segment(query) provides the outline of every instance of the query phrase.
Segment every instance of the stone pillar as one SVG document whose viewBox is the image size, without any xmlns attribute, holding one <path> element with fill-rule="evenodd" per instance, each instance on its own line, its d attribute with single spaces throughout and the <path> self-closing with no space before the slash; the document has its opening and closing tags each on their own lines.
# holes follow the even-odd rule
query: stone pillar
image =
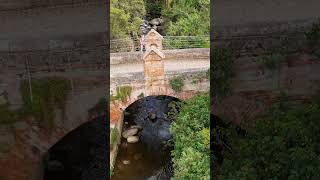
<svg viewBox="0 0 320 180">
<path fill-rule="evenodd" d="M 162 44 L 163 36 L 161 36 L 158 32 L 153 29 L 149 31 L 145 38 L 145 45 L 146 51 L 152 47 L 152 46 L 160 50 L 162 50 L 163 49 Z"/>
<path fill-rule="evenodd" d="M 166 56 L 160 51 L 162 48 L 162 41 L 163 37 L 158 33 L 154 30 L 152 30 L 147 34 L 146 39 L 146 51 L 143 57 L 144 63 L 145 88 L 145 90 L 146 96 L 155 95 L 162 95 L 166 94 L 165 81 L 164 64 L 162 59 Z"/>
</svg>

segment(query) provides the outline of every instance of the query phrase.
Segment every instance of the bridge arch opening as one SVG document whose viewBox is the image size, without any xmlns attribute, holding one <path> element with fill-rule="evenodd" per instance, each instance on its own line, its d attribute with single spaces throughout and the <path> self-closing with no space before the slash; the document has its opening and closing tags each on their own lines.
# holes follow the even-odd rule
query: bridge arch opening
<svg viewBox="0 0 320 180">
<path fill-rule="evenodd" d="M 101 115 L 81 125 L 67 134 L 49 149 L 42 159 L 42 174 L 43 180 L 72 179 L 84 179 L 88 180 L 103 179 L 108 179 L 108 174 L 106 170 L 108 167 L 108 157 L 106 156 L 109 144 L 106 140 L 109 131 L 107 123 L 108 123 L 105 115 Z"/>
<path fill-rule="evenodd" d="M 174 120 L 168 113 L 174 109 L 173 104 L 176 102 L 182 102 L 178 98 L 164 95 L 159 95 L 157 96 L 148 96 L 138 100 L 129 105 L 124 111 L 124 118 L 120 148 L 118 153 L 112 180 L 129 179 L 146 179 L 154 177 L 165 177 L 169 179 L 173 174 L 171 158 L 171 152 L 173 145 L 172 136 L 169 129 L 171 124 Z M 136 137 L 137 142 L 132 143 L 128 136 L 130 130 L 134 131 L 132 136 Z M 178 107 L 176 110 L 179 111 Z"/>
</svg>

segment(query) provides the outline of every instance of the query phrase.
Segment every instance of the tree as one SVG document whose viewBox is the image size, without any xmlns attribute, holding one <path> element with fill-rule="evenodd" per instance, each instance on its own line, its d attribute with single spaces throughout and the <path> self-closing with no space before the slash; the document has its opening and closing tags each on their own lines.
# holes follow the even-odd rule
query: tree
<svg viewBox="0 0 320 180">
<path fill-rule="evenodd" d="M 166 30 L 168 35 L 177 36 L 189 36 L 210 35 L 210 0 L 175 0 L 177 1 L 167 2 L 170 4 L 167 8 L 163 9 L 162 14 L 164 16 L 166 24 Z"/>
<path fill-rule="evenodd" d="M 125 38 L 130 36 L 131 35 L 138 35 L 140 31 L 140 25 L 143 21 L 143 17 L 145 14 L 145 8 L 144 1 L 142 0 L 111 0 L 110 14 L 111 26 L 111 39 L 121 38 Z"/>
</svg>

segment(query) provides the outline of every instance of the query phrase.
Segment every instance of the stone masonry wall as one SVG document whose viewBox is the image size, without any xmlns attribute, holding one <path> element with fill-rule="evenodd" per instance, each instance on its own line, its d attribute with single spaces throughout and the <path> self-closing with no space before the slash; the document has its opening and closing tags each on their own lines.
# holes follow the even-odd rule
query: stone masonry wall
<svg viewBox="0 0 320 180">
<path fill-rule="evenodd" d="M 209 53 L 210 49 L 208 48 L 202 48 L 196 49 L 198 48 L 194 48 L 192 49 L 186 49 L 166 50 L 162 50 L 165 55 L 165 56 L 164 60 L 177 59 L 188 59 L 192 60 L 197 59 L 205 59 L 209 58 Z M 136 63 L 143 62 L 142 58 L 142 54 L 139 52 L 127 52 L 123 53 L 110 53 L 110 64 L 113 65 L 125 63 Z"/>
</svg>

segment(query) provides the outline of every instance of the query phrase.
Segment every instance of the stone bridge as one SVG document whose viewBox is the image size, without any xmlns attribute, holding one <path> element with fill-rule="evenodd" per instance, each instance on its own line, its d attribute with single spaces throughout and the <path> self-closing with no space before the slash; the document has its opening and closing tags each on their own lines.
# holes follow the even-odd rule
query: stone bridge
<svg viewBox="0 0 320 180">
<path fill-rule="evenodd" d="M 110 94 L 115 97 L 119 92 L 116 88 L 126 87 L 130 89 L 125 100 L 112 100 L 110 107 L 110 128 L 117 128 L 120 132 L 122 131 L 123 115 L 124 111 L 129 105 L 142 98 L 148 96 L 152 96 L 163 95 L 175 97 L 182 100 L 192 97 L 200 92 L 209 92 L 209 81 L 207 74 L 210 66 L 209 53 L 209 49 L 198 49 L 162 50 L 162 37 L 158 32 L 151 30 L 146 36 L 146 51 L 142 54 L 138 52 L 136 53 L 119 53 L 111 54 L 110 80 L 111 82 Z M 170 80 L 177 77 L 182 77 L 184 84 L 181 91 L 174 90 L 170 84 Z M 113 167 L 116 157 L 118 144 L 114 144 L 110 155 L 110 163 Z M 118 142 L 119 144 L 121 138 L 119 136 Z"/>
<path fill-rule="evenodd" d="M 0 34 L 0 105 L 2 109 L 5 103 L 10 103 L 9 110 L 16 111 L 23 107 L 23 101 L 20 91 L 21 80 L 34 80 L 42 78 L 58 77 L 66 79 L 71 88 L 68 92 L 66 99 L 65 110 L 66 117 L 62 119 L 59 115 L 54 120 L 54 127 L 50 130 L 43 128 L 37 121 L 32 118 L 23 117 L 8 123 L 6 117 L 0 116 L 0 167 L 0 179 L 7 180 L 41 179 L 42 173 L 42 167 L 41 163 L 43 155 L 64 136 L 84 123 L 89 121 L 94 114 L 88 112 L 98 103 L 100 98 L 106 97 L 106 86 L 109 82 L 107 72 L 108 59 L 106 29 L 106 13 L 107 2 L 99 0 L 91 1 L 75 1 L 65 0 L 57 2 L 52 1 L 24 0 L 22 1 L 1 1 L 0 16 L 1 27 Z"/>
<path fill-rule="evenodd" d="M 0 162 L 2 169 L 0 172 L 1 179 L 24 179 L 40 172 L 41 167 L 36 168 L 41 160 L 43 154 L 52 146 L 67 134 L 96 115 L 91 113 L 91 109 L 98 103 L 100 99 L 106 97 L 106 84 L 109 83 L 106 73 L 107 69 L 106 62 L 106 46 L 103 41 L 104 35 L 93 35 L 86 38 L 69 40 L 39 40 L 35 41 L 29 40 L 27 44 L 16 42 L 10 45 L 16 45 L 17 50 L 7 50 L 2 48 L 0 54 L 0 91 L 1 107 L 8 102 L 10 110 L 17 111 L 25 105 L 20 90 L 22 81 L 26 81 L 56 77 L 65 79 L 70 88 L 65 101 L 65 116 L 63 119 L 57 109 L 53 129 L 49 130 L 39 125 L 38 120 L 22 117 L 16 121 L 5 124 L 6 120 L 1 117 L 0 132 L 0 146 L 7 148 L 0 151 Z M 89 41 L 94 42 L 94 45 L 82 44 Z M 31 46 L 31 42 L 37 42 L 38 46 Z M 0 45 L 6 45 L 5 41 L 0 41 Z M 24 47 L 32 47 L 32 50 L 26 49 Z M 49 49 L 42 49 L 39 47 L 49 47 Z M 78 43 L 78 48 L 73 45 Z"/>
</svg>

